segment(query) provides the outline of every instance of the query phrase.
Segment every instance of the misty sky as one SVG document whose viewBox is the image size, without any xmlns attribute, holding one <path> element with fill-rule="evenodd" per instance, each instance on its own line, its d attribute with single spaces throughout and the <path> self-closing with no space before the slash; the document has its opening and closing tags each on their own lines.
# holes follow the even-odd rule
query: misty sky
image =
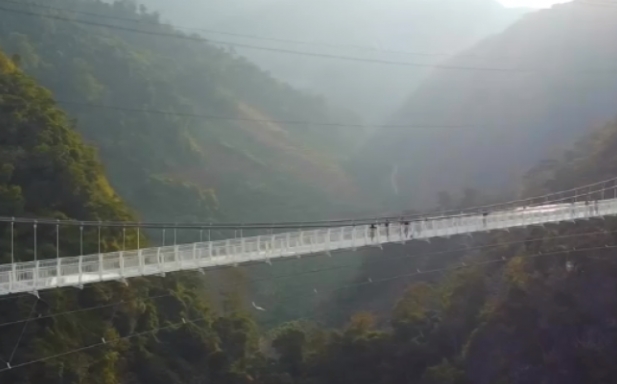
<svg viewBox="0 0 617 384">
<path fill-rule="evenodd" d="M 554 4 L 563 3 L 571 1 L 572 0 L 499 0 L 499 2 L 505 6 L 510 7 L 525 7 L 542 8 L 549 7 Z"/>
</svg>

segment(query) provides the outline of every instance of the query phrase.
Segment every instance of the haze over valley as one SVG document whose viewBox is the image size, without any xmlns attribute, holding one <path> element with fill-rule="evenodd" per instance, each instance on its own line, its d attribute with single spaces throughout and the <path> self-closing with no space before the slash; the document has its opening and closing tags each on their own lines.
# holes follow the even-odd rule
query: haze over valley
<svg viewBox="0 0 617 384">
<path fill-rule="evenodd" d="M 500 32 L 527 13 L 529 9 L 507 9 L 492 0 L 463 0 L 414 1 L 390 0 L 377 2 L 341 0 L 334 3 L 322 0 L 310 2 L 279 0 L 204 2 L 196 0 L 182 0 L 172 3 L 165 0 L 147 0 L 143 4 L 161 13 L 164 20 L 169 20 L 175 25 L 184 26 L 213 40 L 271 48 L 382 61 L 409 62 L 411 66 L 383 65 L 272 52 L 234 46 L 235 50 L 273 75 L 301 89 L 322 96 L 335 105 L 347 109 L 373 124 L 383 123 L 430 71 L 430 65 L 444 61 L 451 55 L 492 34 Z"/>
<path fill-rule="evenodd" d="M 527 384 L 531 383 L 604 384 L 617 382 L 614 357 L 617 352 L 617 218 L 617 56 L 617 3 L 607 0 L 542 1 L 510 0 L 138 0 L 0 0 L 0 384 Z"/>
</svg>

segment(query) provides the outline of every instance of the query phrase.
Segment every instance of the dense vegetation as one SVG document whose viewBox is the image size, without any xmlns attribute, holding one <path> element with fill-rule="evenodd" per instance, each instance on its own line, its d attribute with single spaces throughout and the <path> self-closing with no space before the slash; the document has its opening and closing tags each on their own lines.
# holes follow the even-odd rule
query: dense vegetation
<svg viewBox="0 0 617 384">
<path fill-rule="evenodd" d="M 55 93 L 61 105 L 79 122 L 78 128 L 85 138 L 98 148 L 112 184 L 144 220 L 249 220 L 298 219 L 300 215 L 324 215 L 334 205 L 327 205 L 343 192 L 350 199 L 355 189 L 340 167 L 339 157 L 349 153 L 350 145 L 341 146 L 342 133 L 335 127 L 275 124 L 267 121 L 352 122 L 352 118 L 330 109 L 319 98 L 302 94 L 277 81 L 244 59 L 226 50 L 195 39 L 157 21 L 159 17 L 130 1 L 107 3 L 85 0 L 54 0 L 43 3 L 7 2 L 0 13 L 0 43 L 6 51 L 19 56 L 20 66 Z"/>
<path fill-rule="evenodd" d="M 241 309 L 244 305 L 241 295 L 230 286 L 222 301 L 193 274 L 172 275 L 162 279 L 132 280 L 128 287 L 118 283 L 91 286 L 81 291 L 68 289 L 48 292 L 40 300 L 29 296 L 1 302 L 0 325 L 30 317 L 41 318 L 0 327 L 0 356 L 15 368 L 0 373 L 3 383 L 329 383 L 526 383 L 530 382 L 611 383 L 617 378 L 611 357 L 617 349 L 617 282 L 614 278 L 617 268 L 612 256 L 617 222 L 611 219 L 561 225 L 441 241 L 434 244 L 411 243 L 399 250 L 391 248 L 359 280 L 372 276 L 370 288 L 374 298 L 391 297 L 404 286 L 409 286 L 390 311 L 382 305 L 355 315 L 341 330 L 329 330 L 308 319 L 273 328 L 276 318 L 260 327 Z M 115 219 L 132 217 L 107 183 L 93 150 L 82 143 L 66 116 L 58 110 L 49 94 L 20 72 L 11 61 L 2 56 L 0 63 L 1 108 L 3 123 L 3 191 L 14 203 L 3 205 L 1 215 L 44 215 Z M 615 152 L 617 122 L 608 125 L 564 157 L 529 173 L 531 191 L 581 183 L 588 177 L 611 174 L 614 164 L 608 154 Z M 94 347 L 20 368 L 19 364 L 99 343 Z M 361 307 L 357 295 L 342 297 L 357 304 L 337 309 L 344 314 Z M 48 184 L 65 192 L 41 197 L 40 190 Z M 117 234 L 105 235 L 107 250 L 117 247 Z M 53 253 L 54 242 L 42 235 L 41 247 Z M 7 229 L 5 225 L 2 246 L 3 257 L 8 257 Z M 28 255 L 28 242 L 22 240 L 19 255 Z M 101 307 L 61 316 L 63 311 Z M 393 287 L 387 277 L 401 276 Z M 357 290 L 365 304 L 367 291 Z"/>
<path fill-rule="evenodd" d="M 316 260 L 326 272 L 315 271 L 313 281 L 299 279 L 312 273 L 308 262 L 293 261 L 276 273 L 245 267 L 252 279 L 248 284 L 238 268 L 210 274 L 180 273 L 162 278 L 132 279 L 129 285 L 112 283 L 44 292 L 39 300 L 32 294 L 0 300 L 0 360 L 14 367 L 0 372 L 2 384 L 59 383 L 143 384 L 247 383 L 423 383 L 438 384 L 489 383 L 614 383 L 617 373 L 611 357 L 617 352 L 617 265 L 613 258 L 617 220 L 607 219 L 448 239 L 371 249 L 366 264 L 350 287 L 331 286 L 357 268 L 357 258 L 341 256 Z M 0 216 L 68 218 L 87 220 L 126 220 L 138 217 L 171 219 L 166 215 L 183 214 L 172 219 L 213 217 L 216 196 L 221 210 L 230 215 L 260 204 L 274 210 L 275 202 L 299 191 L 274 176 L 282 169 L 268 166 L 289 158 L 248 141 L 251 131 L 230 123 L 201 122 L 194 127 L 177 115 L 156 115 L 74 104 L 81 103 L 236 115 L 241 110 L 262 110 L 286 118 L 298 118 L 292 107 L 240 89 L 241 82 L 268 78 L 247 64 L 245 68 L 253 77 L 222 76 L 242 59 L 206 45 L 198 49 L 183 40 L 175 46 L 127 34 L 41 17 L 11 17 L 1 18 L 0 39 L 14 57 L 0 56 Z M 558 190 L 616 175 L 617 121 L 597 131 L 559 159 L 543 162 L 529 173 L 525 185 L 526 195 Z M 211 170 L 212 153 L 224 154 L 222 167 L 246 163 L 229 164 L 240 149 L 260 148 L 264 166 L 259 168 L 271 188 L 282 188 L 283 196 L 267 193 L 247 196 L 241 184 L 200 185 L 197 178 L 178 173 L 192 163 Z M 120 18 L 127 15 L 152 21 L 147 27 L 175 33 L 156 22 L 156 17 L 123 2 L 112 6 L 96 2 L 58 0 L 49 4 L 72 4 Z M 76 237 L 64 236 L 58 250 L 52 227 L 37 230 L 37 258 L 77 253 Z M 19 261 L 31 260 L 35 256 L 33 227 L 23 224 L 15 228 L 15 254 Z M 255 319 L 246 311 L 252 298 L 244 293 L 280 287 L 275 281 L 282 276 L 292 283 L 260 304 L 267 310 Z M 468 189 L 459 200 L 442 192 L 439 199 L 444 208 L 478 204 L 485 198 Z M 0 258 L 6 263 L 11 257 L 11 228 L 6 223 L 0 227 Z M 311 133 L 284 126 L 289 143 L 311 142 Z M 121 248 L 121 233 L 104 231 L 102 250 Z M 17 67 L 21 66 L 53 90 L 70 114 L 63 112 L 48 92 Z M 291 308 L 300 320 L 280 326 L 280 320 L 292 314 L 280 312 L 280 307 Z M 85 248 L 92 250 L 97 247 L 95 234 L 86 231 Z M 308 193 L 296 196 L 305 203 L 324 196 Z M 290 104 L 299 95 L 280 84 Z M 183 55 L 191 53 L 196 61 L 191 72 Z M 346 325 L 333 330 L 315 319 Z M 238 107 L 239 95 L 251 100 Z M 127 239 L 130 247 L 138 240 L 132 234 Z M 197 80 L 199 71 L 214 71 Z M 269 79 L 258 87 L 273 87 Z M 236 175 L 247 176 L 244 167 Z M 207 88 L 201 81 L 217 84 Z"/>
<path fill-rule="evenodd" d="M 130 1 L 110 3 L 87 0 L 56 0 L 36 3 L 10 0 L 3 3 L 0 12 L 0 46 L 15 58 L 20 67 L 53 92 L 59 104 L 76 122 L 76 128 L 88 143 L 96 147 L 111 185 L 143 221 L 179 222 L 304 220 L 331 217 L 357 207 L 360 194 L 342 165 L 361 135 L 348 129 L 306 124 L 277 124 L 269 121 L 333 123 L 354 122 L 354 117 L 328 107 L 322 99 L 303 94 L 280 82 L 228 49 L 217 47 L 180 32 L 160 22 L 158 16 Z M 348 279 L 354 270 L 348 269 L 345 276 L 332 276 L 333 284 Z M 276 284 L 269 292 L 286 291 L 285 285 Z M 284 273 L 286 266 L 280 265 L 266 270 Z M 231 233 L 211 232 L 213 238 L 235 235 Z M 162 235 L 156 232 L 149 239 L 160 243 Z M 315 277 L 308 275 L 300 280 L 311 285 Z M 273 296 L 262 289 L 263 295 Z"/>
<path fill-rule="evenodd" d="M 617 351 L 617 289 L 615 253 L 617 220 L 608 219 L 569 223 L 504 232 L 436 241 L 432 244 L 412 243 L 404 247 L 394 245 L 374 255 L 357 281 L 360 286 L 340 294 L 340 302 L 327 308 L 332 312 L 342 309 L 344 313 L 369 309 L 371 313 L 359 313 L 340 331 L 325 331 L 299 324 L 274 331 L 274 346 L 278 354 L 278 377 L 286 382 L 318 383 L 399 383 L 408 382 L 431 383 L 611 383 L 617 379 L 617 372 L 610 357 Z M 545 162 L 527 175 L 526 194 L 559 190 L 613 176 L 616 169 L 613 159 L 617 141 L 617 122 L 612 122 L 580 143 L 560 159 Z"/>
<path fill-rule="evenodd" d="M 50 93 L 18 70 L 12 61 L 0 54 L 0 118 L 1 122 L 0 147 L 2 178 L 0 216 L 73 218 L 93 220 L 129 220 L 134 217 L 109 185 L 93 148 L 84 144 L 65 114 L 59 110 Z M 178 322 L 181 317 L 190 319 L 207 316 L 208 312 L 198 294 L 198 287 L 191 287 L 191 278 L 183 278 L 182 284 L 172 278 L 161 283 L 135 280 L 129 288 L 116 284 L 94 286 L 82 290 L 57 290 L 43 295 L 40 300 L 33 296 L 3 299 L 0 309 L 0 358 L 13 366 L 97 342 L 104 338 L 108 340 L 144 331 L 173 322 Z M 125 371 L 142 378 L 164 365 L 149 358 L 156 355 L 164 361 L 167 350 L 158 351 L 159 346 L 150 338 L 134 338 L 133 343 L 115 343 L 76 355 L 50 360 L 46 364 L 1 373 L 3 383 L 65 382 L 70 383 L 116 383 L 129 378 Z M 33 230 L 32 226 L 22 225 L 15 228 L 15 258 L 21 262 L 34 258 Z M 39 259 L 57 254 L 53 229 L 40 226 L 37 234 Z M 232 319 L 212 319 L 208 325 L 185 327 L 173 337 L 175 341 L 180 341 L 179 335 L 184 334 L 187 340 L 199 340 L 213 326 Z M 11 232 L 9 224 L 2 224 L 0 250 L 2 262 L 11 261 Z M 119 249 L 119 233 L 104 231 L 102 250 Z M 62 253 L 75 254 L 79 249 L 74 237 L 64 237 L 60 245 Z M 77 315 L 52 317 L 59 312 L 107 304 L 101 311 L 86 311 Z M 85 234 L 86 246 L 95 249 L 97 239 Z M 147 295 L 163 296 L 158 301 L 148 300 Z M 29 317 L 42 317 L 36 321 L 18 322 Z M 149 368 L 140 362 L 145 359 L 155 363 Z M 135 243 L 135 237 L 129 237 L 128 242 Z M 117 306 L 108 305 L 121 301 Z"/>
</svg>

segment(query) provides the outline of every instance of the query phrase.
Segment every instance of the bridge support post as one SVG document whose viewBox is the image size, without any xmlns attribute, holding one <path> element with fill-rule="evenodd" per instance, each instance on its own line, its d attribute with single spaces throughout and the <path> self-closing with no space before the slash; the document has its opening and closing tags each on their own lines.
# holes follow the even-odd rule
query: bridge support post
<svg viewBox="0 0 617 384">
<path fill-rule="evenodd" d="M 257 259 L 259 259 L 261 255 L 261 235 L 258 235 L 256 239 Z"/>
<path fill-rule="evenodd" d="M 125 275 L 124 272 L 124 253 L 122 250 L 119 255 L 119 263 L 120 269 L 119 267 L 120 272 L 120 276 L 122 280 L 123 279 Z"/>
<path fill-rule="evenodd" d="M 14 262 L 12 263 L 10 279 L 9 284 L 9 292 L 14 292 L 15 286 L 17 279 L 16 265 Z"/>
<path fill-rule="evenodd" d="M 179 271 L 180 270 L 182 269 L 182 264 L 178 250 L 178 245 L 174 245 L 174 258 Z"/>
<path fill-rule="evenodd" d="M 78 286 L 82 286 L 83 287 L 82 283 L 83 279 L 83 256 L 79 256 L 78 263 L 78 276 L 79 274 L 78 281 Z"/>
<path fill-rule="evenodd" d="M 197 243 L 194 243 L 193 245 L 192 254 L 193 262 L 195 266 L 198 266 L 199 264 L 198 260 L 199 260 L 198 256 L 197 247 Z"/>
<path fill-rule="evenodd" d="M 38 288 L 38 282 L 39 268 L 39 264 L 38 260 L 35 260 L 34 262 L 33 277 L 33 286 L 35 292 Z"/>
<path fill-rule="evenodd" d="M 103 279 L 103 254 L 101 253 L 100 252 L 98 256 L 99 266 L 99 276 L 101 282 Z"/>
<path fill-rule="evenodd" d="M 139 265 L 140 275 L 144 276 L 144 270 L 145 262 L 142 250 L 140 249 L 138 249 L 138 259 Z"/>
<path fill-rule="evenodd" d="M 246 254 L 245 243 L 245 239 L 246 238 L 242 237 L 241 238 L 241 259 L 244 260 Z M 242 236 L 242 230 L 241 232 L 241 237 Z"/>
<path fill-rule="evenodd" d="M 292 254 L 291 249 L 290 243 L 291 243 L 290 237 L 290 233 L 288 231 L 285 238 L 285 252 L 291 254 Z"/>
<path fill-rule="evenodd" d="M 331 247 L 330 243 L 331 239 L 331 228 L 328 228 L 327 231 L 325 245 L 326 250 L 326 254 L 330 257 L 331 257 L 330 247 Z"/>
<path fill-rule="evenodd" d="M 164 276 L 164 273 L 162 265 L 161 257 L 160 253 L 161 249 L 159 246 L 157 249 L 157 263 L 159 272 Z"/>
<path fill-rule="evenodd" d="M 264 256 L 266 264 L 271 265 L 272 265 L 271 261 L 270 260 L 270 251 L 272 243 L 272 242 L 265 241 L 264 244 Z"/>
<path fill-rule="evenodd" d="M 61 270 L 61 262 L 60 258 L 57 258 L 56 263 L 56 286 L 58 287 L 60 286 Z"/>
<path fill-rule="evenodd" d="M 227 257 L 229 260 L 230 264 L 232 264 L 235 266 L 237 266 L 237 264 L 234 258 L 234 256 L 232 252 L 232 250 L 229 239 L 226 239 L 225 244 L 226 253 Z"/>
</svg>

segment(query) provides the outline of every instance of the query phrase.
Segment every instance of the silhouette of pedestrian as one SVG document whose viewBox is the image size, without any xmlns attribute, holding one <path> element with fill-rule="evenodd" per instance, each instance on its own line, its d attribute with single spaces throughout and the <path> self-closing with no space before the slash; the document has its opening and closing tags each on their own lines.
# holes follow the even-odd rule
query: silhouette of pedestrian
<svg viewBox="0 0 617 384">
<path fill-rule="evenodd" d="M 403 226 L 404 224 L 404 232 L 405 238 L 408 238 L 409 236 L 410 225 L 409 221 L 404 221 Z"/>
</svg>

